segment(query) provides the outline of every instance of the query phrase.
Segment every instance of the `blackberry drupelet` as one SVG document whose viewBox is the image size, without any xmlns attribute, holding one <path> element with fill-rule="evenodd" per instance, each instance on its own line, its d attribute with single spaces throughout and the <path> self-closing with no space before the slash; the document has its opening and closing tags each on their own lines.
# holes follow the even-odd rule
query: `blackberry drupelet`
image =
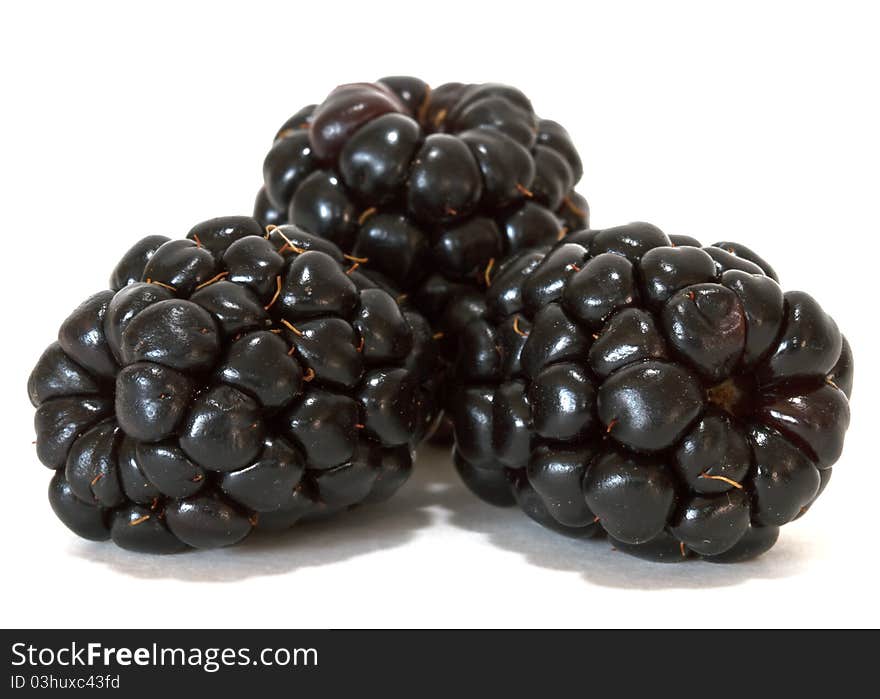
<svg viewBox="0 0 880 699">
<path fill-rule="evenodd" d="M 434 89 L 413 77 L 387 77 L 375 83 L 348 84 L 335 89 L 321 105 L 305 107 L 281 127 L 264 162 L 264 185 L 257 198 L 254 215 L 264 225 L 294 224 L 305 231 L 331 240 L 355 257 L 365 259 L 363 274 L 410 296 L 438 332 L 456 333 L 459 329 L 448 325 L 456 316 L 447 312 L 450 301 L 467 292 L 482 292 L 485 272 L 496 260 L 528 247 L 550 244 L 566 232 L 587 227 L 588 203 L 572 190 L 583 174 L 583 165 L 566 131 L 558 123 L 537 118 L 528 98 L 515 88 L 498 84 L 466 85 L 452 82 Z"/>
<path fill-rule="evenodd" d="M 550 249 L 520 253 L 497 268 L 479 313 L 473 311 L 460 339 L 456 366 L 457 388 L 451 403 L 456 436 L 455 461 L 463 480 L 480 498 L 497 505 L 519 504 L 533 519 L 567 535 L 586 538 L 606 532 L 618 548 L 649 559 L 673 561 L 694 557 L 721 562 L 745 560 L 765 552 L 776 542 L 779 527 L 805 513 L 826 486 L 842 449 L 848 423 L 853 364 L 851 349 L 833 321 L 806 292 L 782 292 L 772 268 L 746 247 L 726 242 L 701 248 L 692 237 L 669 236 L 650 224 L 634 223 L 614 228 L 576 232 Z"/>
<path fill-rule="evenodd" d="M 426 321 L 357 271 L 357 263 L 328 241 L 282 226 L 264 234 L 262 225 L 250 217 L 224 217 L 200 223 L 181 241 L 152 236 L 135 244 L 111 274 L 111 289 L 91 296 L 63 322 L 56 341 L 41 355 L 27 388 L 36 411 L 37 455 L 54 472 L 49 491 L 50 504 L 60 519 L 79 536 L 95 540 L 111 539 L 122 548 L 155 553 L 233 545 L 257 529 L 281 529 L 304 519 L 324 517 L 360 503 L 379 502 L 391 496 L 410 474 L 414 448 L 432 417 L 430 378 L 435 347 Z"/>
</svg>

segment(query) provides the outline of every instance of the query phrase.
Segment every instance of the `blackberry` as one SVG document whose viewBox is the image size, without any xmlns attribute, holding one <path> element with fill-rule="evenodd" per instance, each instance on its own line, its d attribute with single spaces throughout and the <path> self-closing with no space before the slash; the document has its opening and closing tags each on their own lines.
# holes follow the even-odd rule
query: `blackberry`
<svg viewBox="0 0 880 699">
<path fill-rule="evenodd" d="M 93 540 L 111 539 L 123 548 L 157 554 L 239 543 L 255 529 L 279 529 L 306 519 L 324 517 L 363 502 L 379 502 L 391 496 L 411 472 L 413 449 L 431 420 L 432 336 L 426 321 L 357 271 L 357 264 L 327 240 L 281 226 L 265 234 L 262 225 L 250 217 L 223 217 L 196 225 L 185 239 L 145 238 L 134 245 L 113 272 L 109 290 L 92 295 L 66 319 L 29 378 L 28 393 L 36 409 L 37 457 L 53 471 L 49 499 L 57 516 L 78 535 Z"/>
<path fill-rule="evenodd" d="M 484 311 L 472 315 L 460 337 L 453 410 L 456 467 L 466 483 L 480 498 L 497 505 L 519 504 L 535 520 L 564 534 L 584 538 L 606 533 L 621 550 L 651 559 L 673 561 L 698 556 L 710 561 L 737 561 L 759 555 L 775 544 L 779 527 L 804 514 L 826 486 L 842 449 L 848 423 L 853 364 L 851 349 L 836 325 L 811 296 L 799 291 L 783 292 L 772 269 L 747 247 L 725 242 L 703 248 L 691 237 L 669 236 L 650 224 L 634 223 L 614 228 L 576 232 L 551 248 L 520 253 L 499 266 L 484 299 Z"/>
<path fill-rule="evenodd" d="M 375 82 L 340 85 L 320 105 L 306 107 L 283 124 L 263 164 L 264 183 L 255 202 L 254 215 L 266 227 L 287 222 L 305 231 L 331 240 L 361 261 L 364 275 L 407 296 L 430 322 L 441 341 L 440 376 L 450 371 L 443 358 L 454 352 L 455 339 L 477 307 L 495 261 L 529 247 L 549 245 L 567 233 L 588 227 L 588 202 L 573 189 L 584 173 L 582 162 L 566 130 L 557 122 L 538 118 L 528 98 L 518 89 L 505 85 L 448 83 L 433 89 L 416 77 L 392 76 Z M 434 439 L 447 441 L 452 431 L 438 422 Z"/>
<path fill-rule="evenodd" d="M 288 222 L 314 235 L 327 238 L 363 262 L 363 273 L 410 296 L 438 332 L 456 333 L 458 328 L 448 326 L 447 305 L 464 291 L 481 292 L 486 269 L 498 259 L 530 246 L 550 244 L 567 231 L 586 228 L 589 212 L 586 201 L 572 190 L 583 174 L 583 164 L 566 131 L 558 123 L 537 118 L 528 97 L 514 87 L 494 84 L 470 85 L 451 83 L 432 89 L 418 78 L 397 76 L 337 87 L 320 105 L 306 107 L 284 123 L 263 163 L 264 185 L 257 197 L 254 215 L 265 226 Z"/>
</svg>

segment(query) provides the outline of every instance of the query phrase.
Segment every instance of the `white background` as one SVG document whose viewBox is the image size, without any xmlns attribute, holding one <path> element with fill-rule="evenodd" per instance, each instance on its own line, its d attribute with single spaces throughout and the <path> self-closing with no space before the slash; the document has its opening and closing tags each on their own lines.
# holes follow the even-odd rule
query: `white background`
<svg viewBox="0 0 880 699">
<path fill-rule="evenodd" d="M 0 621 L 4 626 L 774 626 L 877 626 L 878 553 L 877 286 L 880 25 L 872 2 L 647 3 L 471 2 L 458 3 L 168 3 L 4 2 L 0 14 L 0 196 L 2 200 L 2 443 L 2 567 Z M 786 288 L 806 289 L 820 300 L 852 341 L 857 365 L 853 419 L 845 451 L 825 496 L 807 517 L 784 528 L 779 545 L 760 560 L 737 566 L 647 564 L 615 552 L 605 543 L 573 543 L 541 529 L 516 511 L 495 510 L 476 501 L 456 482 L 446 453 L 425 450 L 415 479 L 389 505 L 353 513 L 332 525 L 301 527 L 280 538 L 213 552 L 154 559 L 78 540 L 55 520 L 44 497 L 50 473 L 37 462 L 25 382 L 31 367 L 72 306 L 103 285 L 114 262 L 134 239 L 151 232 L 181 237 L 198 220 L 230 213 L 249 213 L 264 154 L 277 127 L 302 105 L 320 100 L 335 84 L 401 73 L 415 74 L 429 81 L 509 81 L 530 95 L 539 113 L 566 124 L 584 158 L 586 173 L 579 188 L 591 202 L 595 228 L 640 219 L 711 242 L 733 238 L 757 249 L 776 266 Z"/>
</svg>

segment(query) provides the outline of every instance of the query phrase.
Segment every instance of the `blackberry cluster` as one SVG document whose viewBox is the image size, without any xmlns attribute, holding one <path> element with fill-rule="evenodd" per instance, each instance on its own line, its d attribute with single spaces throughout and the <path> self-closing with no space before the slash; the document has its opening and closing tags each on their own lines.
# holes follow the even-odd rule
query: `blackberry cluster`
<svg viewBox="0 0 880 699">
<path fill-rule="evenodd" d="M 568 536 L 591 537 L 605 532 L 620 549 L 648 558 L 672 561 L 698 556 L 714 562 L 743 560 L 763 553 L 775 543 L 780 527 L 803 514 L 827 485 L 848 428 L 853 366 L 851 350 L 835 324 L 811 296 L 799 291 L 783 292 L 772 269 L 748 248 L 728 242 L 703 247 L 691 237 L 669 236 L 651 224 L 635 223 L 614 228 L 575 232 L 553 248 L 523 252 L 500 265 L 481 304 L 476 305 L 460 338 L 456 370 L 457 393 L 451 404 L 456 439 L 455 458 L 460 475 L 475 493 L 495 505 L 519 504 L 533 519 Z"/>
<path fill-rule="evenodd" d="M 469 85 L 449 82 L 434 89 L 415 77 L 386 77 L 375 83 L 348 84 L 335 89 L 321 105 L 304 107 L 281 127 L 264 162 L 264 185 L 257 197 L 254 216 L 265 225 L 291 224 L 334 243 L 363 262 L 364 272 L 383 285 L 409 295 L 439 333 L 456 334 L 461 311 L 450 302 L 466 306 L 474 295 L 482 294 L 484 276 L 497 260 L 525 249 L 551 244 L 567 231 L 584 228 L 589 220 L 587 202 L 572 190 L 583 174 L 582 162 L 566 131 L 556 122 L 537 118 L 528 97 L 514 87 L 496 84 Z"/>
<path fill-rule="evenodd" d="M 358 272 L 357 263 L 330 242 L 292 227 L 276 227 L 268 234 L 253 217 L 224 217 L 198 224 L 185 239 L 145 238 L 130 249 L 113 272 L 109 289 L 89 297 L 62 323 L 57 341 L 46 349 L 29 379 L 28 392 L 36 409 L 37 456 L 54 472 L 49 491 L 50 504 L 60 519 L 79 536 L 95 540 L 111 539 L 123 548 L 156 554 L 239 543 L 255 529 L 279 529 L 305 519 L 324 517 L 357 504 L 379 502 L 391 496 L 411 472 L 413 448 L 433 416 L 429 387 L 434 348 L 428 322 Z"/>
<path fill-rule="evenodd" d="M 591 231 L 587 202 L 573 190 L 584 172 L 581 160 L 563 126 L 537 117 L 527 96 L 509 85 L 448 83 L 433 89 L 414 77 L 390 77 L 336 88 L 322 103 L 301 109 L 281 127 L 267 156 L 253 218 L 238 216 L 203 221 L 181 240 L 149 235 L 134 245 L 111 273 L 110 289 L 91 296 L 70 315 L 32 373 L 27 390 L 36 409 L 37 455 L 53 471 L 49 499 L 59 519 L 80 536 L 155 554 L 235 544 L 257 529 L 275 530 L 390 497 L 411 472 L 414 446 L 439 425 L 440 407 L 453 416 L 455 465 L 466 484 L 484 500 L 502 506 L 518 504 L 531 518 L 569 537 L 607 536 L 622 550 L 655 560 L 740 561 L 760 554 L 775 544 L 780 526 L 804 514 L 827 485 L 848 428 L 853 366 L 851 350 L 835 324 L 808 294 L 782 291 L 773 269 L 750 249 L 727 241 L 708 246 L 643 223 Z"/>
</svg>

